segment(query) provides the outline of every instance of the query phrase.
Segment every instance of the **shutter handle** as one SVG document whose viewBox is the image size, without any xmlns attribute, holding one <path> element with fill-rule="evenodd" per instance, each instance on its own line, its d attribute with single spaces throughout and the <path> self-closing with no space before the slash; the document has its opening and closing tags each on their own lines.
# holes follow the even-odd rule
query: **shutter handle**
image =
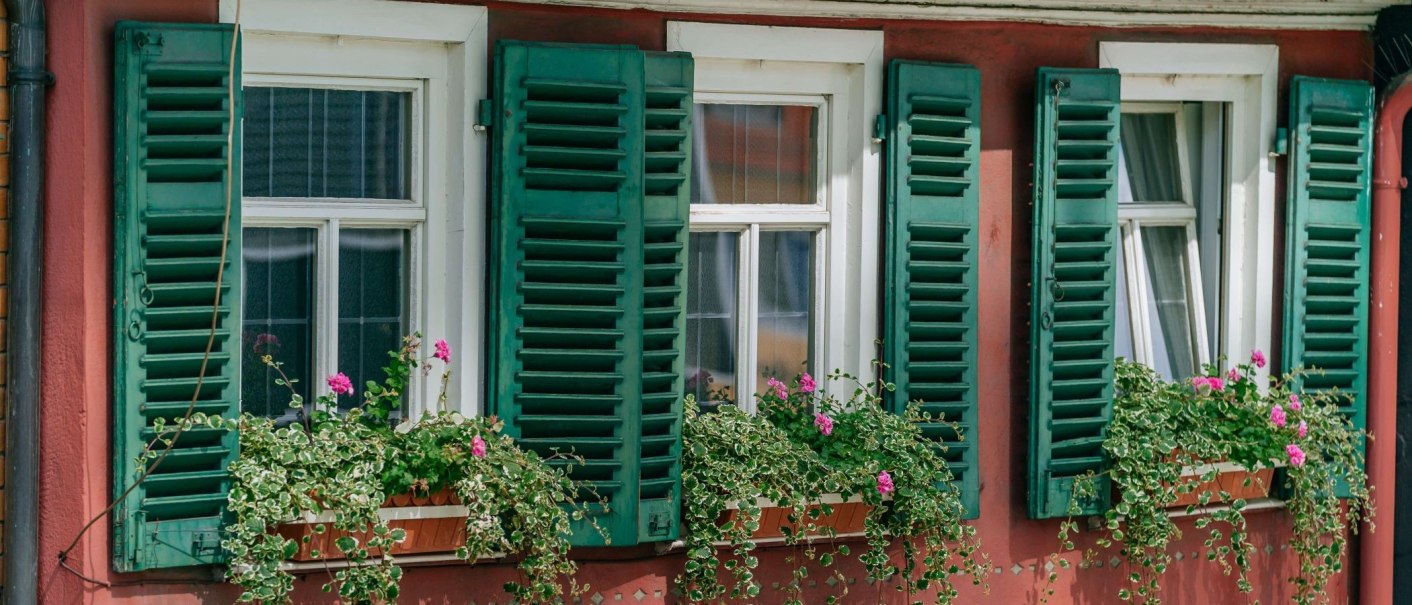
<svg viewBox="0 0 1412 605">
<path fill-rule="evenodd" d="M 142 322 L 142 317 L 139 311 L 135 309 L 130 312 L 130 319 L 127 325 L 127 334 L 130 339 L 136 341 L 140 339 L 143 335 Z"/>
</svg>

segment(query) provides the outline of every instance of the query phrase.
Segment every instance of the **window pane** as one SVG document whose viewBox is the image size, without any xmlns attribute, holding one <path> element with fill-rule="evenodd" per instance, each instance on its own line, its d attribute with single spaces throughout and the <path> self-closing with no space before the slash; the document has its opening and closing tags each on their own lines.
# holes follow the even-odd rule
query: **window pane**
<svg viewBox="0 0 1412 605">
<path fill-rule="evenodd" d="M 1181 178 L 1175 114 L 1161 113 L 1123 113 L 1121 117 L 1120 131 L 1121 143 L 1119 152 L 1123 160 L 1120 164 L 1120 202 L 1179 202 L 1184 200 Z"/>
<path fill-rule="evenodd" d="M 243 124 L 243 195 L 257 197 L 408 199 L 409 108 L 411 92 L 291 88 L 250 87 L 245 89 L 245 112 Z"/>
<path fill-rule="evenodd" d="M 785 381 L 804 371 L 808 371 L 812 348 L 813 233 L 807 232 L 766 231 L 760 233 L 759 300 L 758 336 L 757 345 L 758 377 L 757 390 L 764 391 L 768 378 L 775 377 Z"/>
<path fill-rule="evenodd" d="M 382 382 L 386 376 L 382 370 L 389 362 L 387 351 L 399 349 L 405 329 L 404 317 L 408 231 L 400 229 L 343 229 L 339 233 L 339 314 L 338 369 L 350 376 L 358 397 L 340 397 L 342 408 L 351 407 L 360 401 L 367 381 Z"/>
<path fill-rule="evenodd" d="M 690 234 L 689 246 L 690 264 L 687 304 L 687 377 L 686 392 L 695 394 L 698 402 L 721 401 L 734 401 L 736 397 L 738 270 L 738 249 L 739 235 L 735 233 L 703 233 Z"/>
<path fill-rule="evenodd" d="M 1189 266 L 1186 252 L 1187 236 L 1186 227 L 1143 227 L 1141 231 L 1148 272 L 1147 287 L 1149 319 L 1153 354 L 1152 367 L 1168 379 L 1180 379 L 1193 375 L 1198 369 L 1188 276 Z"/>
<path fill-rule="evenodd" d="M 313 375 L 313 324 L 316 229 L 248 228 L 243 230 L 243 253 L 242 409 L 254 415 L 294 420 L 298 412 L 287 407 L 292 397 L 289 388 L 274 384 L 278 375 L 266 366 L 261 358 L 266 355 L 283 364 L 283 370 L 289 378 L 296 379 L 295 390 L 308 401 L 310 385 L 320 378 Z"/>
<path fill-rule="evenodd" d="M 695 108 L 694 123 L 697 165 L 692 174 L 692 202 L 702 204 L 812 204 L 816 202 L 817 130 L 817 109 L 811 106 L 699 104 Z"/>
</svg>

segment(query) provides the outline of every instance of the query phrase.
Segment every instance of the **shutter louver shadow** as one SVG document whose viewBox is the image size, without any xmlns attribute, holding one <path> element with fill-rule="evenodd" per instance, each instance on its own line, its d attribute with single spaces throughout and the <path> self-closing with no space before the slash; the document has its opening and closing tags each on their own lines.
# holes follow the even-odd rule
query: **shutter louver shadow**
<svg viewBox="0 0 1412 605">
<path fill-rule="evenodd" d="M 1075 477 L 1105 469 L 1102 445 L 1112 410 L 1113 386 L 1117 223 L 1117 148 L 1119 131 L 1119 74 L 1113 70 L 1040 69 L 1037 75 L 1037 97 L 1031 341 L 1031 418 L 1029 511 L 1032 518 L 1051 518 L 1069 515 Z M 1095 514 L 1105 509 L 1110 499 L 1107 478 L 1099 477 L 1097 497 L 1077 503 L 1081 514 Z"/>
<path fill-rule="evenodd" d="M 151 425 L 155 419 L 177 420 L 185 414 L 200 383 L 193 411 L 234 418 L 239 412 L 239 299 L 232 287 L 240 281 L 239 145 L 227 146 L 232 102 L 230 57 L 232 30 L 229 26 L 120 23 L 116 32 L 116 132 L 115 317 L 115 498 L 145 470 L 134 460 L 158 437 Z M 229 478 L 226 468 L 236 455 L 238 435 L 227 430 L 197 429 L 184 432 L 170 453 L 115 511 L 115 569 L 129 571 L 218 563 L 222 557 L 220 546 Z M 203 379 L 201 375 L 217 287 L 221 295 L 215 339 Z M 218 283 L 228 186 L 233 199 L 224 275 Z M 233 90 L 240 91 L 238 66 Z"/>
<path fill-rule="evenodd" d="M 898 388 L 886 396 L 893 413 L 903 413 L 910 402 L 921 401 L 921 410 L 934 418 L 920 426 L 925 437 L 937 441 L 971 519 L 979 515 L 979 490 L 977 432 L 977 233 L 979 216 L 980 76 L 975 67 L 895 61 L 889 67 L 887 118 L 891 129 L 886 155 L 887 202 L 883 361 L 889 365 L 884 376 Z M 962 436 L 950 425 L 958 422 Z"/>
<path fill-rule="evenodd" d="M 1301 366 L 1316 370 L 1302 381 L 1304 390 L 1340 394 L 1340 410 L 1359 428 L 1365 427 L 1370 240 L 1369 234 L 1373 104 L 1372 88 L 1365 82 L 1321 79 L 1295 76 L 1290 89 L 1293 148 L 1290 157 L 1286 246 L 1286 285 L 1282 365 L 1285 371 Z"/>
</svg>

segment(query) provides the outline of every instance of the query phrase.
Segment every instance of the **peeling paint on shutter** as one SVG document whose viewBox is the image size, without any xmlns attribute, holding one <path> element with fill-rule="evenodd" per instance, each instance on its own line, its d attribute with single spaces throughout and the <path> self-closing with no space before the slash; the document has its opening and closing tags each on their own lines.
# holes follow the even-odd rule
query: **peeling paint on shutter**
<svg viewBox="0 0 1412 605">
<path fill-rule="evenodd" d="M 194 411 L 233 417 L 239 412 L 239 293 L 234 286 L 240 283 L 239 136 L 228 146 L 231 106 L 239 120 L 239 65 L 230 82 L 232 29 L 229 25 L 121 23 L 115 28 L 115 116 L 114 335 L 114 497 L 123 493 L 146 467 L 135 460 L 157 436 L 151 428 L 154 418 L 182 418 L 195 393 L 212 321 L 212 301 L 220 287 L 216 336 Z M 169 455 L 114 511 L 114 567 L 122 572 L 216 563 L 223 559 L 220 546 L 229 478 L 226 468 L 236 455 L 237 434 L 222 430 L 191 430 L 182 435 Z M 222 279 L 217 283 L 228 191 L 235 199 L 230 209 L 229 242 Z"/>
<path fill-rule="evenodd" d="M 1120 76 L 1116 70 L 1041 68 L 1037 73 L 1035 154 L 1031 344 L 1031 383 L 1029 513 L 1032 518 L 1065 517 L 1069 512 L 1075 477 L 1104 469 L 1105 458 L 1101 448 L 1112 409 L 1113 388 L 1117 221 L 1117 150 L 1119 127 Z M 1109 505 L 1108 481 L 1101 478 L 1096 497 L 1077 503 L 1082 514 L 1098 513 Z"/>
<path fill-rule="evenodd" d="M 909 402 L 921 401 L 923 410 L 939 420 L 922 424 L 923 434 L 941 443 L 970 518 L 979 515 L 977 391 L 977 235 L 979 216 L 980 74 L 974 67 L 894 60 L 888 69 L 887 108 L 885 263 L 883 361 L 888 364 L 883 377 L 898 388 L 887 396 L 892 411 L 902 413 Z M 960 439 L 950 423 L 958 422 L 964 438 Z"/>
</svg>

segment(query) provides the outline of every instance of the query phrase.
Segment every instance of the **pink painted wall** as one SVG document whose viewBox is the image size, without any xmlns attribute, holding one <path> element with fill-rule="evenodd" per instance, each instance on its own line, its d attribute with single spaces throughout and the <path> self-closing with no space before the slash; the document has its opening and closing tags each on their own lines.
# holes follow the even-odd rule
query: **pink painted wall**
<svg viewBox="0 0 1412 605">
<path fill-rule="evenodd" d="M 1372 45 L 1363 33 L 1244 31 L 1197 29 L 1115 29 L 1022 24 L 768 18 L 688 15 L 489 3 L 491 39 L 635 44 L 648 49 L 664 48 L 666 21 L 680 19 L 885 30 L 887 57 L 970 63 L 980 67 L 983 83 L 980 336 L 982 518 L 977 522 L 986 550 L 1002 571 L 991 578 L 988 599 L 967 587 L 962 602 L 1033 603 L 1044 578 L 1044 558 L 1056 547 L 1057 522 L 1032 522 L 1025 518 L 1026 399 L 1031 137 L 1033 73 L 1037 66 L 1095 67 L 1099 40 L 1263 43 L 1280 45 L 1282 99 L 1289 74 L 1367 79 Z M 236 595 L 230 587 L 209 582 L 209 572 L 121 577 L 109 572 L 109 519 L 99 521 L 70 557 L 70 565 L 95 578 L 119 585 L 109 589 L 85 582 L 59 567 L 54 555 L 75 537 L 84 523 L 106 506 L 111 482 L 109 342 L 111 231 L 111 32 L 115 20 L 214 21 L 217 0 L 57 0 L 49 2 L 51 68 L 58 77 L 50 98 L 46 227 L 44 395 L 41 525 L 41 594 L 44 603 L 226 603 Z M 499 587 L 514 571 L 507 566 L 410 568 L 403 583 L 405 603 L 507 602 Z M 580 578 L 614 604 L 617 593 L 629 604 L 641 588 L 647 602 L 673 601 L 670 581 L 680 570 L 681 556 L 650 557 L 644 549 L 631 560 L 585 562 Z M 1190 560 L 1194 552 L 1204 558 L 1203 534 L 1192 530 L 1180 547 L 1185 556 L 1165 577 L 1173 603 L 1246 603 L 1216 565 Z M 1288 599 L 1288 588 L 1281 579 L 1295 564 L 1283 546 L 1290 525 L 1283 511 L 1251 514 L 1250 536 L 1259 553 L 1255 560 L 1261 602 L 1277 603 Z M 1111 603 L 1126 571 L 1112 569 L 1105 552 L 1102 567 L 1061 575 L 1054 603 Z M 887 586 L 866 584 L 858 567 L 842 567 L 845 576 L 856 579 L 844 603 L 902 602 L 902 596 Z M 764 602 L 777 602 L 783 594 L 773 589 L 788 549 L 774 549 L 763 554 Z M 321 602 L 322 573 L 299 580 L 299 602 Z M 806 603 L 837 592 L 817 573 Z M 1332 590 L 1346 595 L 1347 575 Z M 1278 275 L 1269 284 L 1279 292 Z"/>
</svg>

